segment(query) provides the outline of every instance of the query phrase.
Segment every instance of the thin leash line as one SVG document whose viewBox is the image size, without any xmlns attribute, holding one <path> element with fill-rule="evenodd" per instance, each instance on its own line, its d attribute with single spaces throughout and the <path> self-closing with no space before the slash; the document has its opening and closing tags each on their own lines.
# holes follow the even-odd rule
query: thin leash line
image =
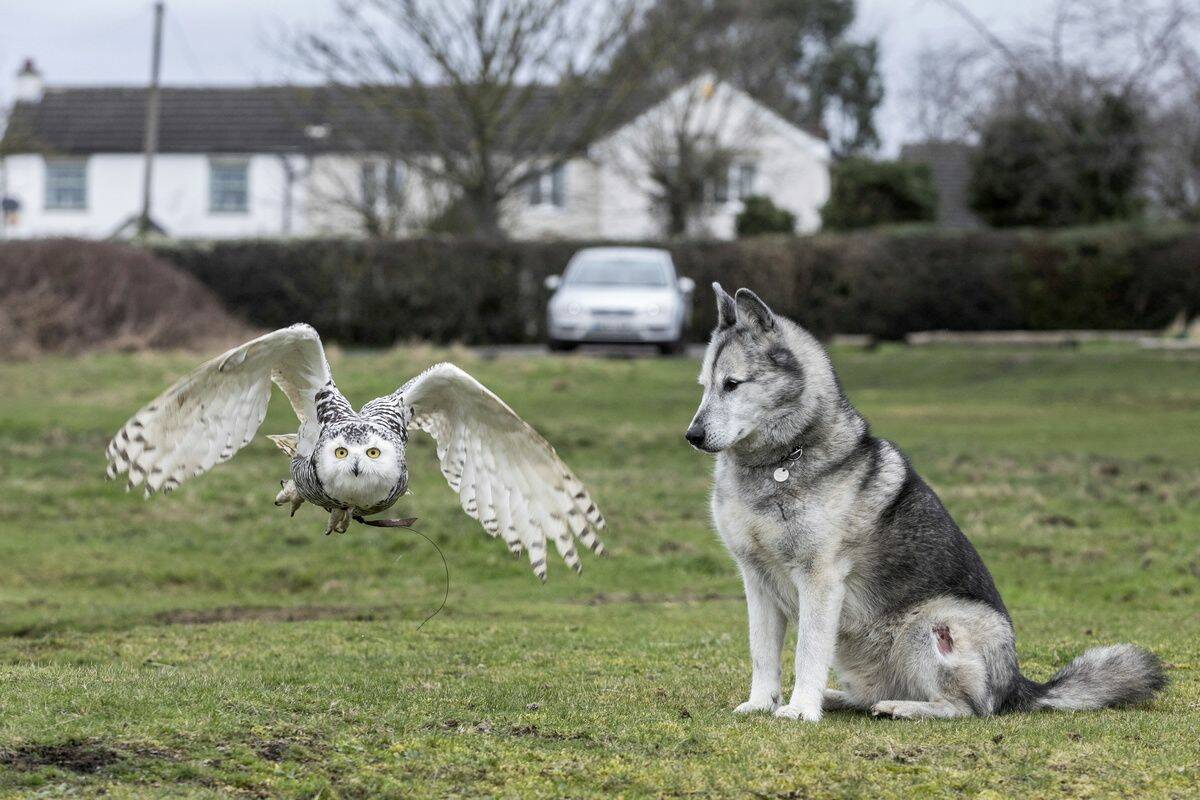
<svg viewBox="0 0 1200 800">
<path fill-rule="evenodd" d="M 444 608 L 448 601 L 448 597 L 450 588 L 450 574 L 447 561 L 441 548 L 429 537 L 423 533 L 413 528 L 407 528 L 408 531 L 421 537 L 431 544 L 438 553 L 444 567 L 445 586 L 444 595 L 441 603 L 437 609 L 420 623 L 417 628 L 418 632 L 429 621 L 439 614 Z"/>
<path fill-rule="evenodd" d="M 375 527 L 394 528 L 403 528 L 421 537 L 434 547 L 442 561 L 444 571 L 445 583 L 444 595 L 441 603 L 438 608 L 418 625 L 417 630 L 421 630 L 425 624 L 439 614 L 444 608 L 447 603 L 450 589 L 450 574 L 447 560 L 439 545 L 421 531 L 410 526 L 416 522 L 416 518 L 406 519 L 384 519 L 368 520 L 356 515 L 353 519 L 361 524 Z M 399 561 L 400 555 L 394 560 Z"/>
</svg>

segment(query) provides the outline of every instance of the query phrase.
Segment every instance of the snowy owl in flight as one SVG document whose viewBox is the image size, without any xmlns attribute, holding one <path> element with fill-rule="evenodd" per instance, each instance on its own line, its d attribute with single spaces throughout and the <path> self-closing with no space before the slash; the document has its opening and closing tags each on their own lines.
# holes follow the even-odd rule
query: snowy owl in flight
<svg viewBox="0 0 1200 800">
<path fill-rule="evenodd" d="M 269 437 L 291 457 L 291 476 L 276 499 L 276 505 L 290 505 L 293 513 L 305 500 L 330 512 L 326 533 L 345 531 L 350 521 L 388 509 L 407 491 L 406 446 L 409 428 L 417 428 L 435 437 L 441 470 L 467 514 L 479 521 L 490 536 L 501 536 L 514 556 L 526 551 L 535 574 L 546 580 L 546 539 L 550 537 L 561 557 L 577 572 L 582 568 L 573 538 L 602 556 L 604 549 L 596 534 L 606 524 L 586 490 L 547 442 L 498 397 L 457 366 L 445 362 L 429 368 L 391 394 L 371 400 L 356 412 L 334 384 L 319 336 L 311 326 L 299 324 L 261 336 L 201 365 L 135 414 L 107 445 L 108 477 L 128 472 L 128 489 L 144 485 L 146 495 L 174 490 L 180 483 L 223 462 L 250 442 L 266 415 L 272 380 L 288 398 L 300 422 L 299 433 Z"/>
</svg>

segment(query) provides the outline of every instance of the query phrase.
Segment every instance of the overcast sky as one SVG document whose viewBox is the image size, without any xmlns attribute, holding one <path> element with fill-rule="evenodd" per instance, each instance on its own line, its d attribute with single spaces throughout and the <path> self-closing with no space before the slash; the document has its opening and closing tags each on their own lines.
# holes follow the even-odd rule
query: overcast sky
<svg viewBox="0 0 1200 800">
<path fill-rule="evenodd" d="M 152 10 L 151 0 L 0 0 L 0 101 L 11 99 L 13 77 L 24 57 L 34 57 L 49 84 L 137 84 L 148 77 Z M 278 55 L 279 32 L 290 26 L 313 27 L 331 22 L 333 0 L 167 0 L 163 76 L 164 82 L 175 84 L 246 84 L 276 82 L 288 78 L 288 69 Z M 932 0 L 859 0 L 858 33 L 880 38 L 887 98 L 878 120 L 885 142 L 884 153 L 892 154 L 906 138 L 907 111 L 904 97 L 916 51 L 924 43 L 971 36 L 955 17 Z M 999 30 L 1021 29 L 1044 18 L 1054 0 L 967 0 L 978 15 Z"/>
</svg>

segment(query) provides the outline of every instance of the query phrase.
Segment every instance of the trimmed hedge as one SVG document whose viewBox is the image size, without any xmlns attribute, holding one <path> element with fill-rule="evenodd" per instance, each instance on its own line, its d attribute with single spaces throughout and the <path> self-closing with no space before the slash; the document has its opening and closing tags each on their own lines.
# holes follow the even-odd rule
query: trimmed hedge
<svg viewBox="0 0 1200 800">
<path fill-rule="evenodd" d="M 716 321 L 710 283 L 718 279 L 728 290 L 748 285 L 780 311 L 819 334 L 862 333 L 893 340 L 915 330 L 1131 329 L 1164 327 L 1181 311 L 1200 314 L 1200 229 L 1113 227 L 1049 233 L 985 231 L 956 233 L 922 230 L 794 237 L 763 237 L 736 242 L 692 242 L 670 245 L 680 273 L 697 281 L 693 337 L 702 340 Z M 534 342 L 544 338 L 546 297 L 543 278 L 560 272 L 573 252 L 588 242 L 527 242 L 422 239 L 401 241 L 300 240 L 162 244 L 155 250 L 213 288 L 231 309 L 255 323 L 269 328 L 307 320 L 327 337 L 348 344 L 381 345 L 412 339 L 473 344 Z"/>
<path fill-rule="evenodd" d="M 828 230 L 847 230 L 868 229 L 879 225 L 914 222 L 932 222 L 936 217 L 938 198 L 929 165 L 904 161 L 875 161 L 866 158 L 854 157 L 844 159 L 834 164 L 831 174 L 832 190 L 828 201 L 821 210 L 823 225 Z"/>
<path fill-rule="evenodd" d="M 769 197 L 758 195 L 744 197 L 742 210 L 735 217 L 735 227 L 738 238 L 774 234 L 793 234 L 795 230 L 795 215 L 785 209 L 777 207 Z"/>
</svg>

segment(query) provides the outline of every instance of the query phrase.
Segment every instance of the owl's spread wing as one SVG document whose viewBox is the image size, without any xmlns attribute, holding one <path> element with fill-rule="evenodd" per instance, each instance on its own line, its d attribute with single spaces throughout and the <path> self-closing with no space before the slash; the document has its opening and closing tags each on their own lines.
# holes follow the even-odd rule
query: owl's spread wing
<svg viewBox="0 0 1200 800">
<path fill-rule="evenodd" d="M 429 368 L 396 392 L 412 415 L 410 424 L 435 437 L 441 470 L 452 489 L 459 494 L 463 511 L 479 521 L 490 536 L 501 536 L 515 556 L 526 550 L 532 567 L 539 579 L 546 580 L 546 538 L 552 539 L 561 557 L 577 572 L 582 568 L 572 537 L 600 555 L 605 551 L 596 534 L 606 525 L 588 492 L 545 439 L 519 417 L 506 403 L 454 364 L 444 363 Z"/>
<path fill-rule="evenodd" d="M 161 489 L 168 492 L 190 477 L 198 475 L 225 461 L 250 442 L 265 417 L 273 380 L 288 398 L 301 424 L 299 450 L 311 452 L 318 432 L 316 396 L 332 379 L 318 334 L 311 326 L 299 324 L 261 336 L 202 364 L 136 413 L 107 445 L 108 477 L 128 472 L 128 489 L 144 484 L 146 497 Z"/>
</svg>

